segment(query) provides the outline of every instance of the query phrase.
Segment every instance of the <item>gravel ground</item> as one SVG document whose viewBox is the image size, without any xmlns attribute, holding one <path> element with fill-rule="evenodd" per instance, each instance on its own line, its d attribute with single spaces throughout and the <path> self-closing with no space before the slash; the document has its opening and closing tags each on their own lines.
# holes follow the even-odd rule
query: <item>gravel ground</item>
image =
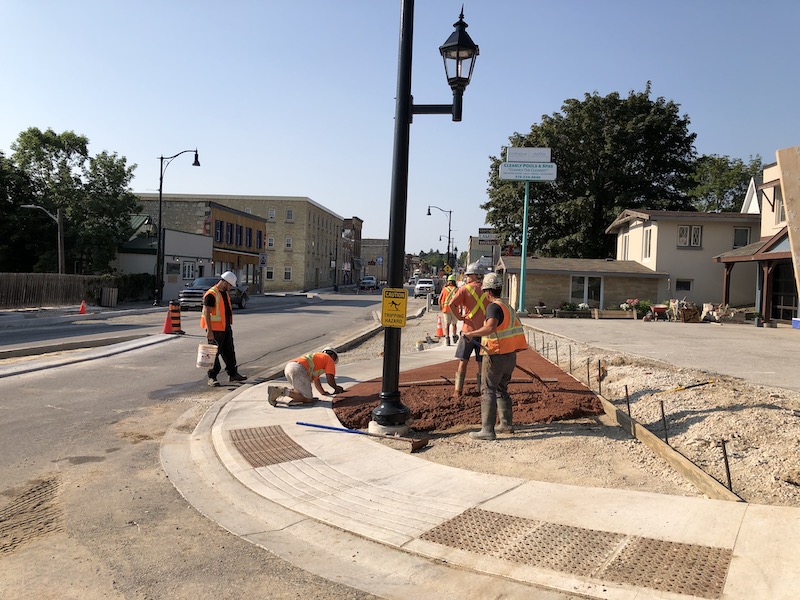
<svg viewBox="0 0 800 600">
<path fill-rule="evenodd" d="M 607 371 L 601 383 L 602 395 L 627 412 L 626 390 L 632 417 L 663 439 L 662 402 L 670 445 L 719 481 L 728 484 L 722 446 L 727 453 L 733 491 L 748 502 L 773 505 L 800 506 L 800 392 L 751 384 L 740 379 L 715 375 L 621 353 L 601 350 L 546 334 L 529 332 L 529 344 L 543 355 L 597 391 L 598 363 Z M 531 426 L 519 429 L 513 436 L 501 436 L 494 443 L 471 440 L 465 431 L 438 432 L 429 448 L 418 455 L 431 461 L 479 471 L 575 485 L 630 489 L 696 497 L 703 494 L 648 449 L 603 417 Z M 417 341 L 435 337 L 437 310 L 408 321 L 401 337 L 401 353 L 417 352 Z M 383 334 L 379 334 L 358 347 L 340 355 L 341 365 L 377 356 L 383 351 Z M 422 302 L 409 300 L 410 313 Z M 689 389 L 675 389 L 697 383 L 703 384 Z"/>
</svg>

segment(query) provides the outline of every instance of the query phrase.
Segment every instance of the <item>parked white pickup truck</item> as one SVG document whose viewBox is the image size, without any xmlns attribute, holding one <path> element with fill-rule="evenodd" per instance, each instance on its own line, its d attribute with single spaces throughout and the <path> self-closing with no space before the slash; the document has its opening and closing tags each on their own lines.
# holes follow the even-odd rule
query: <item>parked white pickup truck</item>
<svg viewBox="0 0 800 600">
<path fill-rule="evenodd" d="M 376 278 L 373 276 L 364 276 L 360 282 L 360 289 L 366 290 L 367 289 L 377 289 L 378 285 Z"/>
</svg>

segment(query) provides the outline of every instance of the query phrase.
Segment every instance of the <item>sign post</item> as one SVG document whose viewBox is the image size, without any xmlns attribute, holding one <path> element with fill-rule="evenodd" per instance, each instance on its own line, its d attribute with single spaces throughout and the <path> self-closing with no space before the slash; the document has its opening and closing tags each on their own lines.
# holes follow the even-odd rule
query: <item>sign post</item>
<svg viewBox="0 0 800 600">
<path fill-rule="evenodd" d="M 520 275 L 520 287 L 517 313 L 524 316 L 528 315 L 525 305 L 525 297 L 527 257 L 528 220 L 529 198 L 529 187 L 530 181 L 556 181 L 557 171 L 557 165 L 551 162 L 551 148 L 508 147 L 506 151 L 506 162 L 500 163 L 499 176 L 500 180 L 525 181 L 525 186 Z"/>
</svg>

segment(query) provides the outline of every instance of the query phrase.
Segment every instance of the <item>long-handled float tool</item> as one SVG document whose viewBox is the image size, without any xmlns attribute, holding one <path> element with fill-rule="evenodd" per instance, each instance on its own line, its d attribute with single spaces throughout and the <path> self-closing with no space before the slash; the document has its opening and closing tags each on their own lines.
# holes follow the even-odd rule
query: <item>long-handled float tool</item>
<svg viewBox="0 0 800 600">
<path fill-rule="evenodd" d="M 348 433 L 364 435 L 384 439 L 405 441 L 411 443 L 410 453 L 412 453 L 427 446 L 429 439 L 427 438 L 417 439 L 392 435 L 386 435 L 374 433 L 353 429 L 302 422 L 295 422 L 298 425 Z"/>
<path fill-rule="evenodd" d="M 543 378 L 538 375 L 532 371 L 529 370 L 517 364 L 515 367 L 528 375 L 533 379 L 537 380 L 541 383 L 545 384 L 552 383 L 557 383 L 559 379 L 555 378 Z"/>
</svg>

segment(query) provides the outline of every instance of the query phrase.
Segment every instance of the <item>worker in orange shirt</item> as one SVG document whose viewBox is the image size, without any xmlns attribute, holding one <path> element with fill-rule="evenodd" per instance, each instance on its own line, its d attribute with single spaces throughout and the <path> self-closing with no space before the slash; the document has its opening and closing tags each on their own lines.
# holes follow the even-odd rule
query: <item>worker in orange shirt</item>
<svg viewBox="0 0 800 600">
<path fill-rule="evenodd" d="M 452 330 L 452 342 L 456 344 L 458 337 L 458 320 L 450 308 L 450 302 L 458 289 L 456 281 L 456 276 L 452 274 L 448 276 L 447 281 L 440 294 L 438 301 L 439 306 L 444 318 L 444 335 L 447 346 L 451 346 L 451 339 L 450 334 Z"/>
<path fill-rule="evenodd" d="M 468 265 L 465 272 L 467 283 L 457 289 L 448 306 L 462 323 L 462 333 L 473 331 L 483 326 L 485 318 L 485 312 L 488 301 L 481 287 L 481 281 L 483 270 L 479 263 L 475 262 Z M 477 392 L 481 392 L 481 372 L 480 337 L 474 337 L 468 340 L 462 335 L 457 344 L 455 355 L 459 362 L 455 376 L 454 397 L 459 398 L 463 392 L 464 382 L 468 360 L 474 351 L 479 367 L 477 377 Z"/>
<path fill-rule="evenodd" d="M 290 400 L 287 405 L 311 404 L 317 400 L 313 397 L 312 383 L 320 395 L 329 395 L 322 386 L 320 379 L 324 373 L 327 382 L 333 389 L 332 394 L 342 393 L 345 389 L 336 383 L 335 376 L 336 369 L 335 365 L 338 361 L 338 354 L 332 347 L 326 347 L 320 352 L 307 354 L 289 361 L 284 369 L 284 373 L 291 387 L 268 386 L 267 393 L 268 402 L 273 406 L 277 406 L 277 400 L 282 396 L 288 396 Z"/>
</svg>

